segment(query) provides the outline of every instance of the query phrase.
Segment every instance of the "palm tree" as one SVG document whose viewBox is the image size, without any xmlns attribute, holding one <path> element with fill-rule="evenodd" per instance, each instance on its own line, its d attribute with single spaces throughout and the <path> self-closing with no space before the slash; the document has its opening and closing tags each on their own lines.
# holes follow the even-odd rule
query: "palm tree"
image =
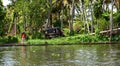
<svg viewBox="0 0 120 66">
<path fill-rule="evenodd" d="M 108 11 L 109 11 L 109 3 L 112 1 L 108 0 L 103 0 L 103 10 Z"/>
<path fill-rule="evenodd" d="M 70 8 L 70 15 L 69 26 L 70 32 L 71 34 L 74 30 L 73 29 L 73 23 L 74 13 L 75 5 L 74 7 L 75 1 L 76 0 L 72 0 L 72 2 L 73 3 L 69 4 Z"/>
<path fill-rule="evenodd" d="M 92 9 L 93 5 L 92 6 L 93 2 L 92 4 L 93 0 L 89 0 L 90 4 L 91 16 L 91 33 L 93 33 L 94 27 L 93 22 L 94 24 L 93 13 L 93 7 Z"/>
<path fill-rule="evenodd" d="M 46 22 L 45 29 L 49 28 L 47 27 L 52 27 L 52 18 L 51 20 L 52 16 L 51 12 L 52 10 L 52 0 L 47 0 L 47 3 L 49 6 L 48 10 L 49 8 L 48 13 L 48 19 L 47 17 Z"/>
<path fill-rule="evenodd" d="M 115 0 L 115 6 L 117 7 L 117 11 L 120 11 L 120 0 Z"/>
<path fill-rule="evenodd" d="M 112 8 L 111 7 L 110 19 L 110 41 L 109 39 L 110 43 L 112 41 L 112 37 L 113 25 L 113 8 L 115 1 L 113 0 L 111 0 Z"/>
<path fill-rule="evenodd" d="M 86 12 L 86 8 L 87 6 L 86 6 L 86 0 L 81 0 L 81 3 L 82 3 L 82 16 L 84 17 L 82 19 L 84 23 L 84 29 L 85 29 L 85 31 L 84 32 L 86 32 L 87 31 L 89 33 L 89 25 L 87 20 L 87 12 Z M 89 5 L 87 4 L 87 5 Z M 87 29 L 87 30 L 86 30 Z"/>
</svg>

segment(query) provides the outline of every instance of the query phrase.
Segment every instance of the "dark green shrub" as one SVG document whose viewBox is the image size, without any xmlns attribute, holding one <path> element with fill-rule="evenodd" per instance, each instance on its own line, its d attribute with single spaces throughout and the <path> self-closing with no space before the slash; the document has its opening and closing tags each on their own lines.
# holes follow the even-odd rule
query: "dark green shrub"
<svg viewBox="0 0 120 66">
<path fill-rule="evenodd" d="M 18 43 L 18 38 L 17 37 L 13 37 L 12 40 L 12 42 L 16 43 L 17 41 Z"/>
<path fill-rule="evenodd" d="M 6 40 L 6 43 L 15 43 L 19 42 L 18 37 L 13 37 L 15 36 L 11 37 L 13 36 L 8 36 Z"/>
<path fill-rule="evenodd" d="M 4 38 L 0 39 L 0 44 L 3 44 L 7 42 L 7 39 L 2 39 Z"/>
<path fill-rule="evenodd" d="M 101 30 L 97 29 L 95 31 L 95 36 L 96 38 L 100 38 L 100 31 Z"/>
<path fill-rule="evenodd" d="M 32 35 L 32 39 L 39 39 L 43 38 L 42 33 L 36 32 L 38 33 L 36 33 Z"/>
<path fill-rule="evenodd" d="M 71 36 L 72 36 L 76 33 L 73 31 L 72 31 L 68 34 Z"/>
<path fill-rule="evenodd" d="M 79 34 L 81 29 L 81 22 L 78 22 L 78 21 L 73 24 L 74 33 Z"/>
<path fill-rule="evenodd" d="M 115 41 L 120 41 L 120 35 L 116 35 L 115 37 L 114 35 L 112 40 Z"/>
<path fill-rule="evenodd" d="M 67 28 L 63 29 L 63 31 L 65 36 L 69 36 L 69 30 L 70 29 Z"/>
</svg>

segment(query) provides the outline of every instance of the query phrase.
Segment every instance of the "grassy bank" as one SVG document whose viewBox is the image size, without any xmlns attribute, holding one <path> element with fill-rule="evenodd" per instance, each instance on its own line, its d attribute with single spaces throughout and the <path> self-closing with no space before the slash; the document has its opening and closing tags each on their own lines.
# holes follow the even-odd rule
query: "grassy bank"
<svg viewBox="0 0 120 66">
<path fill-rule="evenodd" d="M 72 44 L 85 43 L 90 43 L 103 42 L 108 42 L 109 41 L 109 37 L 105 36 L 107 37 L 98 36 L 84 35 L 75 35 L 77 36 L 64 37 L 60 38 L 62 37 L 58 38 L 48 39 L 35 39 L 29 40 L 28 39 L 27 44 Z"/>
<path fill-rule="evenodd" d="M 5 36 L 5 37 L 0 38 L 0 44 L 5 44 L 14 43 L 18 43 L 20 41 L 19 37 L 12 36 L 14 37 L 9 36 Z"/>
<path fill-rule="evenodd" d="M 25 42 L 25 43 L 30 44 L 75 44 L 90 43 L 109 43 L 109 37 L 107 36 L 94 35 L 93 37 L 93 35 L 85 34 L 83 35 L 78 35 L 65 37 L 61 37 L 50 39 L 30 39 Z M 21 42 L 21 38 L 19 37 L 14 37 L 8 38 L 10 37 L 3 37 L 5 38 L 0 38 L 0 44 L 4 44 L 15 43 Z M 112 38 L 113 42 L 120 42 L 120 35 L 116 35 L 118 36 L 115 36 Z"/>
</svg>

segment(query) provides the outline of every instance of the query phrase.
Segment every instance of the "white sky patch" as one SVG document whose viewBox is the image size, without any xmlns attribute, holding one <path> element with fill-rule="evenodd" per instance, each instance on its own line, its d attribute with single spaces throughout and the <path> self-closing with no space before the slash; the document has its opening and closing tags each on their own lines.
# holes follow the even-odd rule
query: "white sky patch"
<svg viewBox="0 0 120 66">
<path fill-rule="evenodd" d="M 3 5 L 6 6 L 11 3 L 9 0 L 1 0 L 3 1 Z"/>
<path fill-rule="evenodd" d="M 112 10 L 112 4 L 109 4 L 109 9 Z M 114 5 L 113 10 L 115 12 L 117 12 L 117 7 L 116 9 Z"/>
</svg>

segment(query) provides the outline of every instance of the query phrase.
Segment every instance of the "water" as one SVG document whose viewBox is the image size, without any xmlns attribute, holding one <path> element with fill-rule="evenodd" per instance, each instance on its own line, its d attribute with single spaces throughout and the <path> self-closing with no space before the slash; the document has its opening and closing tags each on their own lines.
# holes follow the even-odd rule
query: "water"
<svg viewBox="0 0 120 66">
<path fill-rule="evenodd" d="M 0 66 L 120 66 L 120 45 L 116 44 L 112 45 L 78 45 L 62 46 L 36 46 L 20 47 L 0 47 Z"/>
</svg>

